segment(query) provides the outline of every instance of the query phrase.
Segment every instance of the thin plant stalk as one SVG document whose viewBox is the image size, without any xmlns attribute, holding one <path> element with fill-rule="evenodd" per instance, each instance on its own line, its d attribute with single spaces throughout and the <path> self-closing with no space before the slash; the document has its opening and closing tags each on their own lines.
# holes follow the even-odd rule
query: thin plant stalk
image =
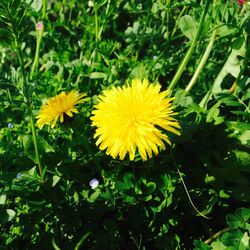
<svg viewBox="0 0 250 250">
<path fill-rule="evenodd" d="M 174 36 L 177 29 L 178 24 L 180 19 L 183 15 L 187 7 L 185 6 L 184 6 L 176 20 L 175 25 L 171 34 L 171 38 L 172 37 Z"/>
<path fill-rule="evenodd" d="M 95 21 L 95 40 L 98 41 L 100 37 L 99 36 L 99 22 L 98 11 L 98 7 L 95 1 L 94 3 L 94 7 Z"/>
<path fill-rule="evenodd" d="M 43 8 L 42 9 L 42 19 L 45 19 L 46 18 L 47 4 L 47 0 L 43 0 L 42 3 Z"/>
<path fill-rule="evenodd" d="M 169 39 L 169 21 L 170 17 L 169 19 L 170 15 L 170 0 L 166 0 L 167 11 L 166 16 L 166 31 L 167 37 L 166 35 L 167 39 Z"/>
<path fill-rule="evenodd" d="M 204 8 L 199 22 L 197 31 L 193 41 L 182 62 L 178 68 L 178 69 L 169 86 L 170 91 L 171 90 L 174 88 L 181 76 L 186 67 L 186 66 L 190 59 L 197 44 L 199 38 L 202 31 L 203 26 L 208 9 L 211 2 L 211 0 L 207 0 Z"/>
<path fill-rule="evenodd" d="M 35 24 L 36 28 L 37 39 L 36 42 L 36 48 L 35 55 L 33 63 L 31 70 L 30 77 L 30 79 L 32 79 L 35 72 L 38 68 L 39 62 L 40 52 L 40 48 L 42 40 L 44 29 L 44 25 L 42 22 L 42 26 L 40 30 L 39 31 L 37 27 Z"/>
<path fill-rule="evenodd" d="M 29 93 L 27 78 L 25 71 L 22 53 L 21 50 L 20 46 L 16 41 L 16 52 L 19 60 L 21 71 L 22 76 L 23 80 L 23 90 L 24 96 L 26 100 L 26 103 L 28 107 L 28 112 L 30 119 L 30 123 L 32 135 L 33 142 L 35 150 L 35 153 L 38 164 L 38 168 L 40 175 L 42 183 L 43 181 L 43 173 L 41 161 L 39 152 L 37 138 L 34 120 L 32 109 L 32 104 L 31 99 Z"/>
<path fill-rule="evenodd" d="M 36 156 L 38 164 L 39 173 L 41 177 L 42 183 L 43 181 L 43 173 L 42 168 L 41 161 L 39 153 L 37 138 L 36 133 L 34 118 L 32 110 L 32 106 L 30 104 L 28 108 L 30 117 L 30 123 L 31 127 L 32 135 L 35 151 Z"/>
<path fill-rule="evenodd" d="M 213 47 L 216 37 L 216 30 L 214 30 L 210 39 L 210 41 L 206 49 L 204 54 L 203 55 L 199 64 L 192 78 L 189 83 L 185 89 L 186 93 L 188 93 L 192 88 L 195 84 L 197 80 L 197 79 L 206 63 L 210 53 Z"/>
<path fill-rule="evenodd" d="M 228 226 L 227 228 L 225 228 L 219 231 L 213 235 L 208 239 L 204 242 L 207 244 L 210 244 L 212 241 L 216 239 L 220 236 L 226 232 L 230 231 L 231 230 Z"/>
<path fill-rule="evenodd" d="M 170 153 L 171 151 L 171 155 L 172 161 L 176 168 L 178 173 L 183 186 L 186 193 L 189 201 L 194 210 L 201 216 L 206 219 L 210 219 L 210 217 L 208 217 L 198 210 L 193 202 L 188 190 L 181 173 L 179 168 L 175 160 L 174 155 L 171 147 Z"/>
<path fill-rule="evenodd" d="M 32 79 L 35 71 L 38 69 L 40 53 L 40 48 L 43 36 L 44 28 L 44 22 L 42 22 L 41 25 L 42 26 L 39 30 L 35 23 L 35 25 L 37 36 L 36 44 L 36 48 L 35 55 L 33 63 L 31 70 L 30 77 L 30 79 Z M 47 4 L 47 0 L 43 0 L 42 3 L 42 20 L 45 20 L 46 18 Z"/>
</svg>

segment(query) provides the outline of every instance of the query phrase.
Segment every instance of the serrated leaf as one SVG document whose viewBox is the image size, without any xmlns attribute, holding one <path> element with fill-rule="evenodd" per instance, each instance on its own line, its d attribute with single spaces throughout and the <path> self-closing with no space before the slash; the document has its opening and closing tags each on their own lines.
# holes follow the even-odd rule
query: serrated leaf
<svg viewBox="0 0 250 250">
<path fill-rule="evenodd" d="M 214 120 L 216 120 L 216 119 L 218 116 L 220 112 L 219 108 L 215 107 L 214 107 L 210 109 L 207 115 L 206 122 L 210 122 Z"/>
</svg>

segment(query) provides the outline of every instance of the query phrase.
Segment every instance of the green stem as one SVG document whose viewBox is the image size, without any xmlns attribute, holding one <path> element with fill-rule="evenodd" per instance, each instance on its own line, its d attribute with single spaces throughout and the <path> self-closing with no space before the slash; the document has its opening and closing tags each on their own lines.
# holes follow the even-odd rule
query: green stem
<svg viewBox="0 0 250 250">
<path fill-rule="evenodd" d="M 33 116 L 32 107 L 30 104 L 28 108 L 29 109 L 30 121 L 31 128 L 33 141 L 35 150 L 36 157 L 38 162 L 38 167 L 42 182 L 43 182 L 43 178 L 42 167 L 39 153 L 37 139 L 35 128 L 34 118 Z"/>
<path fill-rule="evenodd" d="M 177 29 L 179 22 L 180 19 L 183 15 L 187 7 L 185 6 L 184 6 L 176 20 L 175 25 L 171 34 L 171 37 L 173 37 Z"/>
<path fill-rule="evenodd" d="M 42 3 L 43 7 L 42 12 L 42 19 L 45 19 L 46 18 L 47 4 L 47 0 L 43 0 Z"/>
<path fill-rule="evenodd" d="M 189 201 L 194 210 L 201 216 L 206 219 L 210 219 L 210 217 L 205 216 L 203 213 L 198 210 L 193 202 L 188 190 L 185 183 L 180 171 L 180 170 L 175 160 L 174 155 L 171 147 L 170 153 L 171 151 L 171 156 L 173 163 L 175 166 L 179 175 L 181 181 L 188 198 Z"/>
<path fill-rule="evenodd" d="M 207 244 L 209 244 L 214 240 L 224 233 L 229 231 L 232 230 L 228 227 L 226 228 L 221 230 L 216 233 L 204 242 Z"/>
<path fill-rule="evenodd" d="M 29 106 L 31 102 L 29 96 L 28 91 L 29 93 L 27 81 L 26 74 L 25 70 L 24 65 L 23 59 L 20 46 L 17 41 L 15 43 L 17 56 L 18 56 L 20 66 L 23 79 L 23 92 L 25 99 L 25 101 L 27 104 Z"/>
<path fill-rule="evenodd" d="M 23 93 L 26 100 L 26 103 L 28 107 L 28 111 L 30 118 L 30 123 L 32 134 L 33 142 L 35 150 L 36 157 L 37 159 L 39 172 L 41 177 L 41 181 L 43 182 L 42 166 L 41 163 L 38 147 L 36 131 L 35 130 L 34 118 L 33 116 L 31 98 L 30 100 L 28 85 L 27 78 L 24 66 L 23 58 L 20 46 L 18 42 L 17 41 L 15 42 L 16 46 L 16 50 L 20 65 L 21 69 L 22 76 L 23 80 Z"/>
<path fill-rule="evenodd" d="M 46 18 L 47 4 L 47 0 L 43 0 L 42 3 L 42 17 L 43 23 L 42 21 L 42 26 L 41 30 L 38 30 L 36 26 L 36 22 L 34 22 L 35 24 L 36 31 L 37 35 L 36 46 L 36 50 L 34 59 L 33 64 L 31 69 L 30 78 L 31 80 L 33 77 L 34 73 L 37 69 L 39 64 L 40 50 L 41 43 L 43 35 L 44 29 L 44 21 Z"/>
<path fill-rule="evenodd" d="M 203 24 L 210 4 L 211 2 L 211 0 L 207 0 L 204 8 L 199 22 L 198 27 L 194 40 L 193 40 L 191 45 L 185 56 L 176 73 L 169 86 L 170 91 L 171 90 L 173 89 L 180 78 L 182 74 L 185 69 L 187 64 L 189 61 L 194 50 L 196 46 L 200 35 L 202 31 Z"/>
<path fill-rule="evenodd" d="M 170 17 L 169 19 L 170 15 L 170 0 L 166 0 L 167 11 L 166 16 L 166 31 L 167 37 L 166 35 L 167 39 L 168 41 L 169 39 L 169 21 Z"/>
<path fill-rule="evenodd" d="M 79 241 L 76 245 L 74 249 L 75 250 L 79 250 L 81 246 L 84 242 L 92 233 L 93 232 L 87 232 Z"/>
<path fill-rule="evenodd" d="M 95 38 L 97 42 L 99 39 L 99 26 L 98 11 L 98 7 L 97 7 L 95 2 L 94 3 L 95 20 Z"/>
<path fill-rule="evenodd" d="M 40 53 L 40 48 L 43 35 L 44 28 L 44 24 L 42 22 L 42 28 L 41 30 L 37 30 L 37 34 L 36 49 L 35 55 L 33 63 L 31 70 L 30 77 L 30 79 L 32 79 L 35 71 L 38 69 Z"/>
<path fill-rule="evenodd" d="M 214 30 L 210 39 L 210 41 L 202 58 L 192 78 L 187 86 L 185 90 L 187 94 L 189 92 L 196 82 L 196 81 L 202 70 L 206 62 L 213 47 L 215 41 L 216 35 L 216 30 Z"/>
</svg>

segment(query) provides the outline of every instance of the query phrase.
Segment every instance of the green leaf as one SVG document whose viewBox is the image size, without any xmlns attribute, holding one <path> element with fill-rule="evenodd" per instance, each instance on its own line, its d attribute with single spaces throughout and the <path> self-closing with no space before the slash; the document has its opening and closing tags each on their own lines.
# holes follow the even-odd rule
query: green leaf
<svg viewBox="0 0 250 250">
<path fill-rule="evenodd" d="M 219 115 L 220 111 L 218 107 L 215 106 L 209 110 L 207 115 L 206 122 L 210 122 L 217 119 L 218 115 Z"/>
<path fill-rule="evenodd" d="M 42 6 L 42 0 L 33 0 L 33 4 L 32 2 L 31 6 L 35 12 L 39 12 L 41 10 Z"/>
<path fill-rule="evenodd" d="M 230 26 L 230 25 L 225 24 L 223 25 L 217 29 L 217 35 L 221 37 L 224 37 L 235 34 L 238 30 L 238 28 Z"/>
<path fill-rule="evenodd" d="M 243 233 L 238 229 L 234 230 L 233 231 L 224 233 L 221 238 L 221 242 L 226 246 L 231 247 L 236 247 L 236 249 L 239 249 L 240 241 L 243 236 Z"/>
<path fill-rule="evenodd" d="M 245 222 L 249 221 L 250 217 L 250 209 L 248 208 L 240 208 L 236 210 L 235 215 L 236 215 L 240 218 Z"/>
<path fill-rule="evenodd" d="M 97 199 L 101 192 L 99 189 L 96 189 L 94 193 L 90 195 L 89 200 L 91 203 L 95 201 Z"/>
<path fill-rule="evenodd" d="M 134 186 L 135 182 L 135 178 L 134 174 L 130 173 L 126 173 L 123 178 L 124 184 L 126 184 L 126 185 L 131 187 L 132 189 Z"/>
<path fill-rule="evenodd" d="M 239 37 L 233 41 L 234 45 L 233 44 L 232 50 L 220 72 L 216 78 L 211 88 L 204 97 L 200 103 L 201 108 L 202 107 L 206 107 L 206 106 L 208 102 L 211 98 L 213 94 L 220 93 L 222 90 L 222 86 L 221 86 L 224 79 L 228 74 L 232 75 L 235 78 L 237 78 L 240 72 L 241 68 L 243 64 L 243 59 L 246 54 L 246 38 L 243 36 L 241 36 Z M 240 47 L 238 46 L 241 45 Z"/>
<path fill-rule="evenodd" d="M 246 250 L 250 248 L 249 243 L 249 239 L 250 239 L 247 232 L 246 231 L 241 239 L 240 244 L 240 249 L 246 249 Z"/>
<path fill-rule="evenodd" d="M 0 206 L 3 206 L 5 204 L 6 200 L 6 195 L 4 194 L 2 195 L 0 195 Z"/>
<path fill-rule="evenodd" d="M 61 177 L 54 175 L 53 178 L 52 187 L 56 186 L 56 184 L 60 181 Z"/>
<path fill-rule="evenodd" d="M 154 189 L 155 191 L 156 185 L 154 182 L 148 182 L 147 185 L 147 191 L 146 189 L 147 194 L 149 194 L 153 193 Z"/>
<path fill-rule="evenodd" d="M 131 188 L 129 184 L 128 183 L 120 182 L 122 181 L 117 181 L 116 184 L 116 188 L 119 190 L 129 190 Z"/>
<path fill-rule="evenodd" d="M 216 241 L 212 242 L 211 246 L 212 250 L 226 250 L 227 247 L 221 242 L 219 241 Z"/>
<path fill-rule="evenodd" d="M 14 210 L 10 209 L 6 209 L 2 215 L 1 213 L 0 220 L 2 224 L 3 222 L 3 224 L 11 221 L 15 218 L 16 214 L 16 212 Z"/>
<path fill-rule="evenodd" d="M 197 32 L 197 23 L 193 17 L 189 15 L 184 15 L 186 16 L 181 17 L 179 22 L 179 26 L 183 34 L 190 40 L 194 40 L 195 36 Z"/>
<path fill-rule="evenodd" d="M 239 227 L 243 227 L 244 225 L 244 221 L 242 221 L 240 217 L 230 214 L 229 213 L 226 217 L 227 223 L 231 228 L 235 229 Z"/>
<path fill-rule="evenodd" d="M 90 79 L 101 79 L 106 78 L 107 74 L 106 74 L 102 72 L 92 72 L 90 75 Z"/>
<path fill-rule="evenodd" d="M 23 144 L 25 152 L 29 158 L 35 162 L 37 165 L 38 161 L 36 155 L 33 141 L 33 137 L 30 135 L 27 135 L 23 136 Z M 39 152 L 41 156 L 42 155 L 45 153 L 54 152 L 54 151 L 53 147 L 48 144 L 48 142 L 41 137 L 38 137 L 37 139 L 38 149 Z"/>
<path fill-rule="evenodd" d="M 210 250 L 211 249 L 207 244 L 200 240 L 195 240 L 194 242 L 194 246 L 195 246 L 194 250 Z"/>
<path fill-rule="evenodd" d="M 144 65 L 141 63 L 132 70 L 130 76 L 133 79 L 142 79 L 146 78 L 144 79 L 148 78 L 148 74 Z"/>
</svg>

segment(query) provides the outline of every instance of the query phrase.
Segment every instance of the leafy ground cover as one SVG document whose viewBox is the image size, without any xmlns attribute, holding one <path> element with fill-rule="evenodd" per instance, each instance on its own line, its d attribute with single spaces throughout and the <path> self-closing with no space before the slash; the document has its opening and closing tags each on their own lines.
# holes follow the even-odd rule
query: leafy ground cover
<svg viewBox="0 0 250 250">
<path fill-rule="evenodd" d="M 189 0 L 178 1 L 92 0 L 88 1 L 64 0 L 0 0 L 0 174 L 0 249 L 148 249 L 245 250 L 250 249 L 250 178 L 249 63 L 250 6 L 248 1 L 212 0 L 203 1 Z"/>
</svg>

